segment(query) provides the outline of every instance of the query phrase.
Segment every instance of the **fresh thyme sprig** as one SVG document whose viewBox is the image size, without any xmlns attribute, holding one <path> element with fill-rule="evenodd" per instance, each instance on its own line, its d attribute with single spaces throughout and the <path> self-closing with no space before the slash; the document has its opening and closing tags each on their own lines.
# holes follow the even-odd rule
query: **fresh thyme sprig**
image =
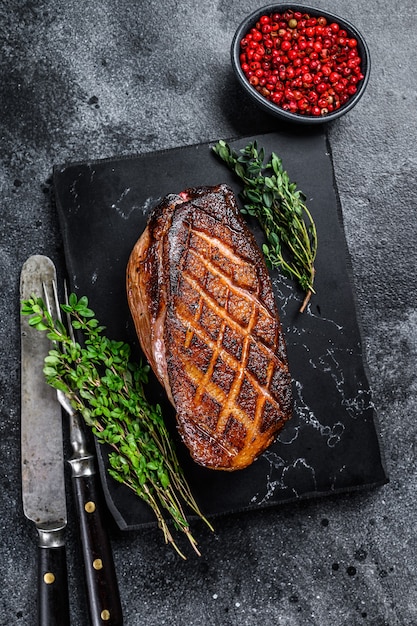
<svg viewBox="0 0 417 626">
<path fill-rule="evenodd" d="M 166 541 L 184 558 L 169 529 L 166 518 L 171 519 L 175 527 L 186 535 L 194 550 L 199 554 L 196 541 L 191 533 L 185 511 L 186 505 L 212 528 L 199 509 L 181 469 L 173 443 L 164 422 L 160 406 L 150 404 L 146 398 L 144 388 L 148 380 L 149 366 L 132 362 L 130 358 L 130 345 L 108 339 L 103 333 L 105 327 L 101 326 L 89 306 L 87 297 L 70 294 L 67 304 L 61 304 L 61 308 L 70 318 L 73 328 L 82 332 L 83 345 L 73 340 L 62 322 L 51 317 L 42 299 L 34 296 L 22 302 L 21 314 L 29 316 L 29 324 L 41 331 L 45 331 L 55 346 L 45 359 L 44 373 L 47 381 L 52 387 L 62 390 L 68 397 L 73 408 L 80 413 L 101 444 L 108 444 L 112 449 L 109 455 L 109 474 L 117 481 L 125 484 L 151 506 Z"/>
<path fill-rule="evenodd" d="M 299 311 L 304 311 L 314 291 L 315 270 L 314 265 L 317 248 L 317 233 L 313 218 L 305 203 L 305 196 L 290 179 L 282 164 L 282 160 L 273 152 L 269 161 L 265 163 L 265 153 L 263 148 L 258 149 L 257 142 L 251 142 L 238 152 L 232 149 L 224 140 L 220 140 L 213 146 L 213 150 L 243 182 L 241 196 L 244 202 L 241 212 L 256 218 L 264 231 L 268 242 L 263 245 L 263 251 L 267 264 L 273 268 L 279 268 L 287 275 L 296 279 L 306 295 Z"/>
</svg>

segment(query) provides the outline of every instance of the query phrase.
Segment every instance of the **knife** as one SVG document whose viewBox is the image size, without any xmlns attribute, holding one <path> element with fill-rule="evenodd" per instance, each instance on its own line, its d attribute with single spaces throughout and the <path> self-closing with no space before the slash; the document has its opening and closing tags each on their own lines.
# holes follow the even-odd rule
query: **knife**
<svg viewBox="0 0 417 626">
<path fill-rule="evenodd" d="M 74 410 L 65 394 L 59 389 L 56 397 L 69 418 L 69 437 L 72 449 L 72 455 L 69 461 L 71 468 L 73 489 L 82 548 L 90 621 L 93 626 L 122 626 L 123 620 L 120 598 L 110 540 L 104 521 L 105 506 L 96 469 L 95 457 L 89 450 L 83 428 L 81 416 Z M 57 293 L 56 280 L 52 284 L 53 298 L 46 289 L 45 298 L 48 310 L 53 319 L 58 319 L 63 322 Z M 72 325 L 68 322 L 68 332 L 74 341 Z"/>
<path fill-rule="evenodd" d="M 50 343 L 45 334 L 29 326 L 27 320 L 21 319 L 21 461 L 23 510 L 27 518 L 35 523 L 39 537 L 38 560 L 38 619 L 40 626 L 66 626 L 70 624 L 65 539 L 65 530 L 67 521 L 62 430 L 62 413 L 54 391 L 46 382 L 43 373 L 43 361 L 50 348 Z M 32 295 L 43 297 L 43 283 L 50 284 L 54 277 L 55 269 L 52 263 L 46 262 L 44 257 L 36 255 L 29 258 L 23 265 L 20 280 L 20 299 L 29 299 Z"/>
</svg>

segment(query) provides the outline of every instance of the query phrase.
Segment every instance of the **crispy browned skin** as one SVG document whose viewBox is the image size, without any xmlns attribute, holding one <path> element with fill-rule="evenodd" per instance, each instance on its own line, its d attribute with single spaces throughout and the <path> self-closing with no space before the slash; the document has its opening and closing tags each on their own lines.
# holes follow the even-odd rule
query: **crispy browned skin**
<svg viewBox="0 0 417 626">
<path fill-rule="evenodd" d="M 233 193 L 226 185 L 209 188 L 190 189 L 180 195 L 169 195 L 154 210 L 149 219 L 147 227 L 132 251 L 127 270 L 127 290 L 130 309 L 143 350 L 176 409 L 179 432 L 196 462 L 213 469 L 233 470 L 247 467 L 270 445 L 291 414 L 291 383 L 282 331 L 275 304 L 270 278 L 259 248 L 239 213 Z"/>
</svg>

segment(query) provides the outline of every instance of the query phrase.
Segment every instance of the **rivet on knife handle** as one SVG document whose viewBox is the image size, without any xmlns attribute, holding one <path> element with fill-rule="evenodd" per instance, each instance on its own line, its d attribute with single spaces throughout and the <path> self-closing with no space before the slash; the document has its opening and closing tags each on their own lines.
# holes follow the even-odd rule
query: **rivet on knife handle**
<svg viewBox="0 0 417 626">
<path fill-rule="evenodd" d="M 39 538 L 38 581 L 39 597 L 38 613 L 40 626 L 69 626 L 69 604 L 67 580 L 67 568 L 63 529 L 51 531 L 38 528 Z"/>
</svg>

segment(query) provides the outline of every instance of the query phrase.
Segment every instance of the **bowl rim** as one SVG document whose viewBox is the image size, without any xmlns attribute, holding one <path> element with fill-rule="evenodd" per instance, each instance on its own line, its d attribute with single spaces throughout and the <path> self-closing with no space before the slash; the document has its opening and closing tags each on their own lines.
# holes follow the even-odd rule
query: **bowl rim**
<svg viewBox="0 0 417 626">
<path fill-rule="evenodd" d="M 231 47 L 231 55 L 232 65 L 239 82 L 245 90 L 263 109 L 272 114 L 290 121 L 308 124 L 320 124 L 332 121 L 345 114 L 355 106 L 362 96 L 369 81 L 371 66 L 371 58 L 368 44 L 360 31 L 350 21 L 324 9 L 295 3 L 273 3 L 259 8 L 247 15 L 240 23 L 233 37 Z M 348 32 L 352 34 L 357 40 L 361 55 L 364 78 L 360 81 L 357 92 L 344 104 L 337 110 L 323 116 L 305 115 L 286 111 L 268 100 L 263 96 L 250 84 L 243 71 L 240 64 L 240 41 L 250 28 L 252 28 L 262 15 L 274 12 L 283 12 L 289 9 L 309 14 L 315 17 L 321 15 L 338 23 Z"/>
</svg>

